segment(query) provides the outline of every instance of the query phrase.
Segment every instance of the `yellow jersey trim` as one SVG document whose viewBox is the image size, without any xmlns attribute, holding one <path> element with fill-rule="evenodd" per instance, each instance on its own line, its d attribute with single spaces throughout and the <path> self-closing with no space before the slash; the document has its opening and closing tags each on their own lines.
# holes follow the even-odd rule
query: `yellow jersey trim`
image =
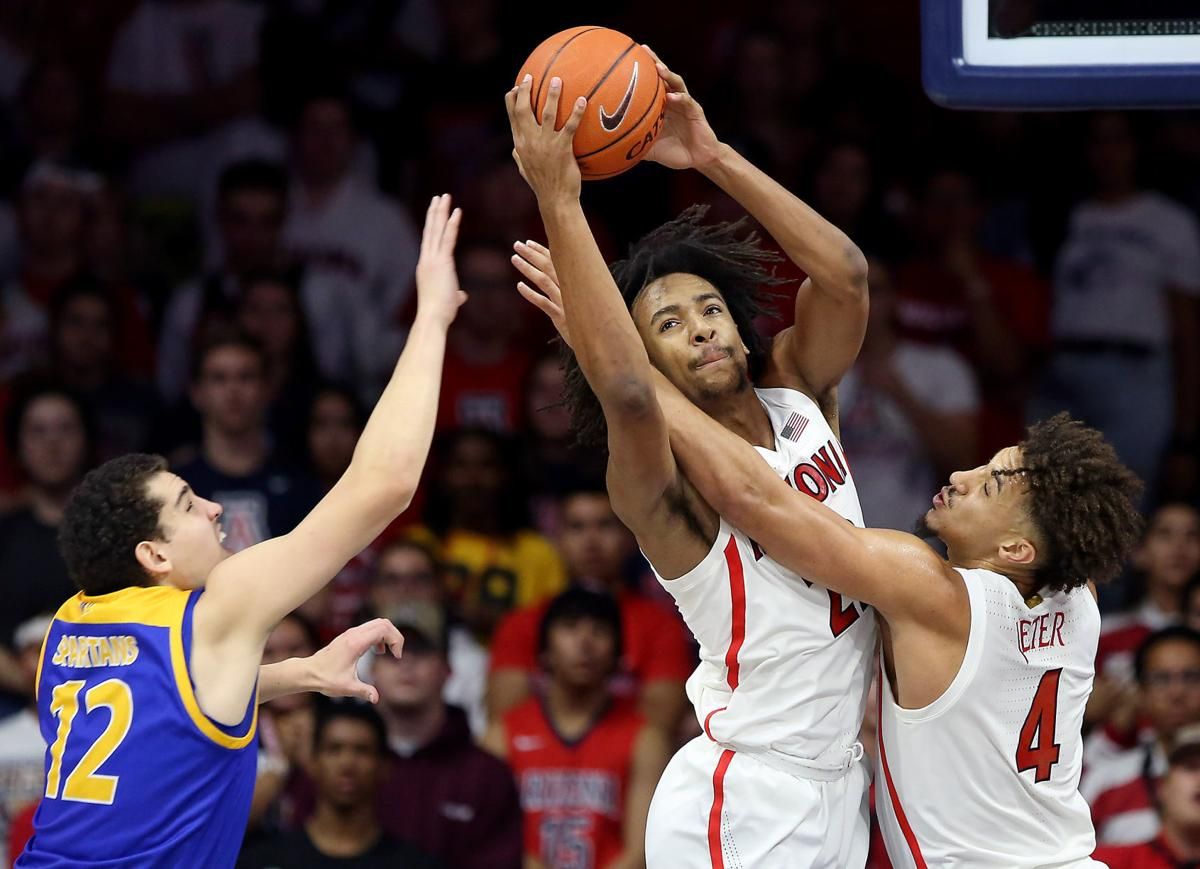
<svg viewBox="0 0 1200 869">
<path fill-rule="evenodd" d="M 244 735 L 236 737 L 226 733 L 210 718 L 201 711 L 194 692 L 184 653 L 182 633 L 182 619 L 170 629 L 170 653 L 177 690 L 187 712 L 193 723 L 202 734 L 218 745 L 228 749 L 242 749 L 253 740 L 256 733 L 258 708 L 258 688 L 256 680 L 253 698 L 253 713 L 249 727 Z"/>
</svg>

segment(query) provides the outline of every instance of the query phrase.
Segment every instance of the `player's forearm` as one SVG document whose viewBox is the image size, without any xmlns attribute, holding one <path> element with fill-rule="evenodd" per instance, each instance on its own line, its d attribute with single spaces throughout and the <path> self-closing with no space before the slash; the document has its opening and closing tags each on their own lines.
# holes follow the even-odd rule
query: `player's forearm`
<svg viewBox="0 0 1200 869">
<path fill-rule="evenodd" d="M 261 665 L 259 670 L 258 691 L 258 702 L 262 704 L 286 695 L 319 690 L 319 685 L 311 666 L 311 658 L 293 658 L 271 664 Z"/>
<path fill-rule="evenodd" d="M 561 289 L 564 313 L 578 362 L 593 391 L 604 406 L 637 393 L 651 400 L 653 396 L 652 369 L 643 343 L 620 293 L 597 246 L 578 199 L 539 203 Z"/>
<path fill-rule="evenodd" d="M 404 501 L 393 509 L 397 514 L 406 506 L 417 486 L 431 443 L 437 411 L 446 342 L 446 325 L 423 317 L 419 311 L 404 350 L 384 391 L 378 401 L 359 440 L 346 475 L 370 487 L 383 486 Z"/>
<path fill-rule="evenodd" d="M 846 234 L 727 145 L 722 145 L 720 158 L 702 169 L 703 173 L 751 214 L 779 244 L 790 259 L 803 269 L 820 291 L 858 296 L 866 292 L 867 262 L 861 250 Z"/>
</svg>

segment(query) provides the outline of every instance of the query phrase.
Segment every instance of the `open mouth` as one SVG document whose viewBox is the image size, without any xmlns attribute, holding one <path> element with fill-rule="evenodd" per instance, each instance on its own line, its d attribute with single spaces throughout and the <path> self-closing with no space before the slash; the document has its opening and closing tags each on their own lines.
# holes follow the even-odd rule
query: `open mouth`
<svg viewBox="0 0 1200 869">
<path fill-rule="evenodd" d="M 943 487 L 932 499 L 932 503 L 935 509 L 939 507 L 944 507 L 948 505 L 947 492 L 947 488 Z"/>
</svg>

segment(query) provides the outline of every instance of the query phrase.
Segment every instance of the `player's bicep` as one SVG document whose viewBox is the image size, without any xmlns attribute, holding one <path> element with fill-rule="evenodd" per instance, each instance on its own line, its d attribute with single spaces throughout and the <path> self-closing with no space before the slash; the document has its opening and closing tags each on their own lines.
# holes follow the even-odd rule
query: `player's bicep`
<svg viewBox="0 0 1200 869">
<path fill-rule="evenodd" d="M 608 436 L 609 460 L 607 474 L 607 483 L 614 510 L 626 524 L 635 527 L 640 519 L 658 510 L 664 499 L 678 485 L 679 471 L 670 446 L 668 427 L 657 399 L 651 390 L 646 401 L 634 400 L 617 409 L 605 408 Z"/>
<path fill-rule="evenodd" d="M 839 382 L 856 360 L 865 335 L 869 304 L 865 280 L 862 287 L 835 293 L 822 290 L 809 279 L 804 280 L 797 294 L 794 325 L 780 332 L 775 340 L 772 351 L 772 367 L 785 385 L 794 385 L 785 381 L 794 379 L 817 396 L 822 395 Z"/>
</svg>

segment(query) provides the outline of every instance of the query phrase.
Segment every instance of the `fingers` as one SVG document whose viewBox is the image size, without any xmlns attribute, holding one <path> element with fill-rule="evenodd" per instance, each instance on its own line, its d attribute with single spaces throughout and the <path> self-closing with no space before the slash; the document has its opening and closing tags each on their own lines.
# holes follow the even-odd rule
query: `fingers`
<svg viewBox="0 0 1200 869">
<path fill-rule="evenodd" d="M 435 196 L 430 200 L 422 230 L 421 250 L 429 250 L 430 240 L 432 232 L 433 217 L 438 197 Z"/>
<path fill-rule="evenodd" d="M 518 168 L 520 176 L 528 183 L 528 179 L 522 162 L 519 155 L 518 151 L 514 148 L 512 152 L 512 156 Z"/>
<path fill-rule="evenodd" d="M 655 62 L 657 71 L 666 83 L 669 91 L 687 94 L 687 88 L 682 77 L 669 69 L 649 46 L 643 44 L 643 48 L 649 53 Z"/>
<path fill-rule="evenodd" d="M 532 288 L 521 280 L 517 285 L 518 290 L 522 297 L 532 304 L 553 320 L 560 316 L 562 312 L 548 299 L 543 295 Z"/>
<path fill-rule="evenodd" d="M 523 242 L 519 241 L 514 243 L 514 248 L 521 258 L 532 264 L 546 274 L 553 281 L 557 284 L 557 277 L 549 250 L 543 246 L 531 240 Z"/>
<path fill-rule="evenodd" d="M 576 99 L 570 115 L 564 125 L 562 133 L 568 137 L 573 137 L 581 122 L 587 105 L 587 101 L 585 97 L 581 96 Z"/>
<path fill-rule="evenodd" d="M 521 273 L 544 293 L 549 294 L 556 289 L 554 283 L 542 269 L 518 255 L 514 255 L 511 259 L 514 265 Z"/>
<path fill-rule="evenodd" d="M 541 117 L 541 126 L 556 129 L 556 122 L 558 111 L 558 106 L 562 88 L 562 79 L 555 75 L 551 80 Z"/>
<path fill-rule="evenodd" d="M 462 217 L 462 208 L 455 208 L 448 219 L 442 241 L 442 250 L 448 255 L 452 255 L 455 248 Z M 447 199 L 449 202 L 449 195 Z"/>
<path fill-rule="evenodd" d="M 355 654 L 362 654 L 376 645 L 382 644 L 393 650 L 394 655 L 399 656 L 399 649 L 402 645 L 403 641 L 402 635 L 391 621 L 385 618 L 377 618 L 350 629 L 346 632 L 347 640 Z"/>
</svg>

